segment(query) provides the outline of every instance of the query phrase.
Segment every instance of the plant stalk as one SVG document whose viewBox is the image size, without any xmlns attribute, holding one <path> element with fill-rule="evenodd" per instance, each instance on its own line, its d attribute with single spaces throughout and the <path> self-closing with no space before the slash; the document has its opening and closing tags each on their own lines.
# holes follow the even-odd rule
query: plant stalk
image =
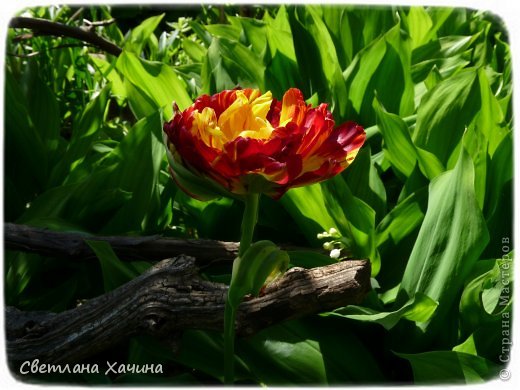
<svg viewBox="0 0 520 390">
<path fill-rule="evenodd" d="M 230 304 L 227 298 L 225 307 L 224 328 L 224 384 L 232 384 L 234 381 L 234 348 L 236 312 L 237 308 Z M 260 194 L 247 194 L 245 201 L 245 208 L 242 221 L 241 230 L 241 236 L 239 250 L 239 256 L 243 256 L 252 243 L 255 226 L 258 218 L 258 210 Z"/>
</svg>

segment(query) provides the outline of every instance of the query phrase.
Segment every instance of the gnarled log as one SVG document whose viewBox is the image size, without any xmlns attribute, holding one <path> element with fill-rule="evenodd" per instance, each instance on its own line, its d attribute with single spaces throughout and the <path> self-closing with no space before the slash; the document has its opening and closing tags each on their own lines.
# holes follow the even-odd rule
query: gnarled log
<svg viewBox="0 0 520 390">
<path fill-rule="evenodd" d="M 106 294 L 88 301 L 78 307 L 59 313 L 37 312 L 24 312 L 12 307 L 6 307 L 7 356 L 11 364 L 37 359 L 47 363 L 73 363 L 104 350 L 135 334 L 146 333 L 161 338 L 186 329 L 219 330 L 223 328 L 224 305 L 228 287 L 223 284 L 215 283 L 199 278 L 194 258 L 183 256 L 161 261 L 144 274 Z M 267 286 L 260 297 L 249 297 L 239 307 L 236 326 L 238 335 L 250 335 L 268 326 L 279 322 L 360 302 L 370 287 L 370 263 L 365 260 L 351 260 L 312 269 L 292 268 L 282 277 Z"/>
</svg>

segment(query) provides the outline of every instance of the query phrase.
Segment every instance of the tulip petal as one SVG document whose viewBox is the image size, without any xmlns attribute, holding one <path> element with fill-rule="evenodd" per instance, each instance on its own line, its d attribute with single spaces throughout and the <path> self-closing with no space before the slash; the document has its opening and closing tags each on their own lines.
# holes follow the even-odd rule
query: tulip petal
<svg viewBox="0 0 520 390">
<path fill-rule="evenodd" d="M 286 92 L 281 102 L 273 98 L 269 92 L 263 94 L 257 89 L 239 89 L 223 91 L 212 96 L 202 95 L 189 108 L 182 112 L 177 109 L 171 121 L 163 125 L 172 169 L 172 175 L 181 188 L 193 196 L 201 198 L 201 187 L 210 180 L 209 193 L 244 195 L 253 192 L 262 192 L 278 200 L 290 188 L 319 182 L 340 173 L 352 162 L 365 140 L 365 133 L 362 127 L 353 122 L 348 122 L 336 127 L 332 116 L 325 103 L 313 108 L 306 104 L 300 91 L 292 87 Z"/>
</svg>

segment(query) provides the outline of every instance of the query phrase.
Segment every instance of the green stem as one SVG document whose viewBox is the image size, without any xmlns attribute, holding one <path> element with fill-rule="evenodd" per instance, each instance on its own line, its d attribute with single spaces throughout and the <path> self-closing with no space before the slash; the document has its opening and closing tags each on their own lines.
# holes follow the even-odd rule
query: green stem
<svg viewBox="0 0 520 390">
<path fill-rule="evenodd" d="M 258 217 L 258 210 L 259 200 L 260 194 L 247 194 L 245 201 L 245 208 L 243 217 L 242 221 L 241 232 L 241 237 L 239 251 L 239 256 L 242 256 L 250 246 L 252 242 L 254 230 Z"/>
<path fill-rule="evenodd" d="M 235 328 L 234 324 L 236 315 L 236 309 L 226 300 L 225 310 L 224 327 L 224 384 L 232 384 L 234 381 L 234 348 Z"/>
<path fill-rule="evenodd" d="M 234 349 L 235 327 L 236 309 L 227 298 L 225 307 L 224 328 L 224 384 L 232 384 L 234 381 Z M 258 217 L 258 207 L 260 194 L 247 194 L 245 201 L 245 207 L 241 229 L 241 237 L 239 251 L 239 257 L 245 253 L 252 243 L 254 230 Z"/>
</svg>

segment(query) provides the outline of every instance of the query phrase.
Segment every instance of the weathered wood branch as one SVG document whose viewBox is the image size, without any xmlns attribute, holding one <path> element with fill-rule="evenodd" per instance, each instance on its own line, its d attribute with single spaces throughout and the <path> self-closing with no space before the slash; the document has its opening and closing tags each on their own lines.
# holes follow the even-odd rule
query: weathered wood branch
<svg viewBox="0 0 520 390">
<path fill-rule="evenodd" d="M 176 258 L 163 260 L 144 274 L 111 292 L 88 301 L 80 306 L 61 313 L 37 312 L 24 312 L 12 307 L 7 307 L 5 316 L 8 360 L 12 364 L 35 359 L 49 363 L 73 363 L 104 350 L 135 334 L 144 333 L 166 340 L 173 334 L 189 329 L 222 330 L 223 326 L 224 305 L 228 286 L 199 278 L 194 258 L 181 256 Z M 360 302 L 370 287 L 370 263 L 364 260 L 352 260 L 312 269 L 292 268 L 281 278 L 268 285 L 261 296 L 247 299 L 240 306 L 237 317 L 237 334 L 243 336 L 253 334 L 266 327 L 279 322 Z"/>
<path fill-rule="evenodd" d="M 202 264 L 220 260 L 232 260 L 237 256 L 239 244 L 232 242 L 225 242 L 213 240 L 166 238 L 159 236 L 95 236 L 84 233 L 72 232 L 61 232 L 35 227 L 10 223 L 4 223 L 4 237 L 5 249 L 10 250 L 28 252 L 57 257 L 65 257 L 80 260 L 96 259 L 96 255 L 85 241 L 90 240 L 107 241 L 121 260 L 143 260 L 156 261 L 181 255 L 186 255 L 196 257 L 198 263 Z"/>
<path fill-rule="evenodd" d="M 74 232 L 61 232 L 35 227 L 10 223 L 4 223 L 4 237 L 5 249 L 27 252 L 56 257 L 64 257 L 76 260 L 83 260 L 96 259 L 96 255 L 84 240 L 98 240 L 108 242 L 121 260 L 139 260 L 156 261 L 181 255 L 185 255 L 195 257 L 198 264 L 206 264 L 222 260 L 231 261 L 238 255 L 239 243 L 213 240 L 197 239 L 165 238 L 157 235 L 136 237 L 124 236 L 96 236 Z M 282 245 L 281 248 L 288 250 L 297 249 L 314 250 L 309 248 L 300 248 Z"/>
<path fill-rule="evenodd" d="M 13 17 L 9 23 L 9 27 L 14 28 L 24 28 L 29 29 L 40 35 L 60 36 L 64 36 L 80 40 L 95 46 L 104 51 L 115 56 L 119 56 L 123 50 L 120 47 L 98 35 L 92 31 L 60 23 L 38 18 L 18 17 Z"/>
</svg>

